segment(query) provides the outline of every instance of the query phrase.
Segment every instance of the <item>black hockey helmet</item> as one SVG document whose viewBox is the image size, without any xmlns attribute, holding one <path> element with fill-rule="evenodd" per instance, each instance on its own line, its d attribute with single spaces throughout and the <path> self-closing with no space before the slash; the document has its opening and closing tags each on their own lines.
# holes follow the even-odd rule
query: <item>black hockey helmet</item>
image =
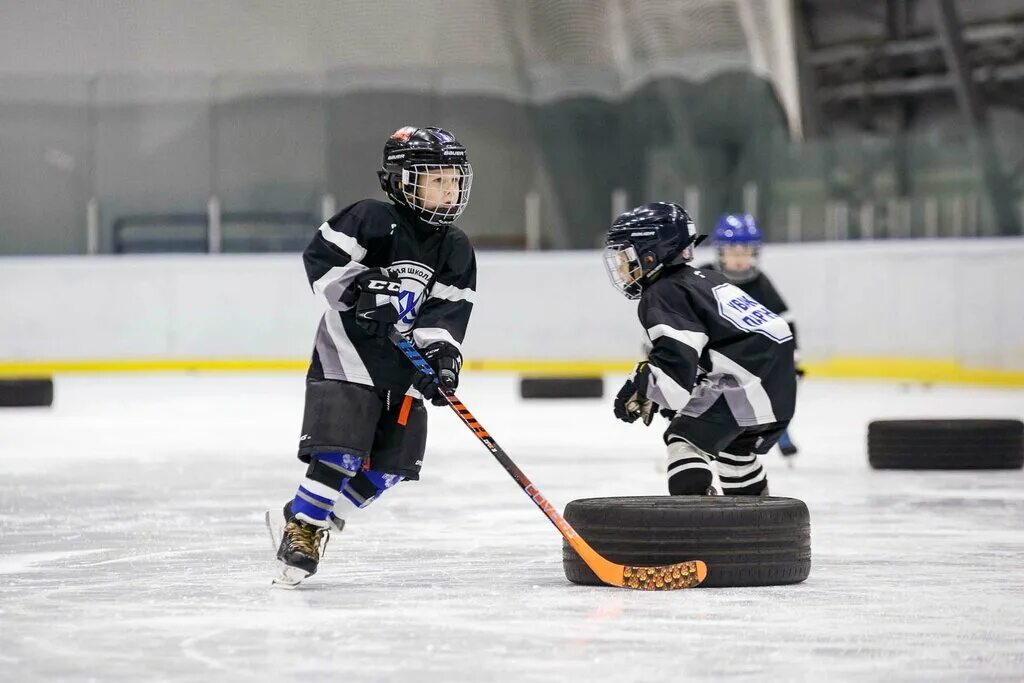
<svg viewBox="0 0 1024 683">
<path fill-rule="evenodd" d="M 382 167 L 378 174 L 383 189 L 393 202 L 411 209 L 426 223 L 437 226 L 453 223 L 464 211 L 468 203 L 472 181 L 472 168 L 469 162 L 466 148 L 449 131 L 436 127 L 421 127 L 406 126 L 394 132 L 384 144 Z"/>
<path fill-rule="evenodd" d="M 666 202 L 654 202 L 637 207 L 618 216 L 613 223 L 606 237 L 604 259 L 612 284 L 629 299 L 638 299 L 646 285 L 654 281 L 666 266 L 681 264 L 693 259 L 693 248 L 705 238 L 696 234 L 694 222 L 684 208 L 678 204 Z"/>
</svg>

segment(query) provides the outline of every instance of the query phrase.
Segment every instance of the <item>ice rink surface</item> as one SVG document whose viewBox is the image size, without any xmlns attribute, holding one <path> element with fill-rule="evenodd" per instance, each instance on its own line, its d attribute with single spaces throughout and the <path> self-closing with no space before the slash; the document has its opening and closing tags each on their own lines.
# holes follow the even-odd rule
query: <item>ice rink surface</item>
<svg viewBox="0 0 1024 683">
<path fill-rule="evenodd" d="M 302 378 L 294 375 L 58 376 L 53 410 L 0 410 L 0 680 L 476 681 L 887 680 L 1024 680 L 1024 474 L 1020 472 L 873 472 L 866 463 L 866 422 L 883 417 L 1020 417 L 1024 410 L 1022 391 L 805 381 L 792 433 L 802 451 L 790 469 L 776 453 L 767 457 L 772 494 L 803 498 L 811 511 L 814 561 L 809 581 L 793 586 L 649 593 L 571 585 L 562 575 L 559 534 L 454 415 L 434 408 L 423 481 L 401 485 L 366 510 L 352 514 L 345 532 L 332 537 L 321 572 L 296 592 L 269 588 L 273 556 L 261 514 L 290 498 L 305 468 L 294 458 L 302 405 Z M 609 401 L 521 402 L 511 376 L 466 374 L 460 396 L 546 496 L 560 508 L 577 497 L 662 494 L 660 429 L 614 422 Z"/>
</svg>

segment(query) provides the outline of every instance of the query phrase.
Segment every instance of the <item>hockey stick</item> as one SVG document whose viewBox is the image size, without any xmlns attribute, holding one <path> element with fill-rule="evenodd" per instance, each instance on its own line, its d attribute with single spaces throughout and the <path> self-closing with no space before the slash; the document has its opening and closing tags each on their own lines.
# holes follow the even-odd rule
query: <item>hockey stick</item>
<svg viewBox="0 0 1024 683">
<path fill-rule="evenodd" d="M 707 567 L 703 561 L 697 560 L 674 564 L 648 567 L 630 566 L 613 563 L 599 554 L 582 538 L 517 466 L 455 395 L 442 392 L 448 404 L 547 517 L 600 580 L 609 585 L 645 590 L 670 590 L 693 587 L 701 583 L 707 575 Z M 392 328 L 388 336 L 389 340 L 408 358 L 417 369 L 439 382 L 435 372 L 412 344 Z"/>
</svg>

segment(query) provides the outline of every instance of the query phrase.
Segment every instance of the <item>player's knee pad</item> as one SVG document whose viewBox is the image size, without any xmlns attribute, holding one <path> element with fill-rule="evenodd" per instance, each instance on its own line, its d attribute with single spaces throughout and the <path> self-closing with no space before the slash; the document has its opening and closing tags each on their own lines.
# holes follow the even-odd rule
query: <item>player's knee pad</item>
<svg viewBox="0 0 1024 683">
<path fill-rule="evenodd" d="M 306 477 L 332 488 L 336 491 L 340 491 L 345 480 L 353 476 L 361 470 L 363 460 L 359 455 L 340 453 L 319 453 L 312 455 L 307 470 Z"/>
<path fill-rule="evenodd" d="M 755 453 L 732 453 L 722 452 L 716 458 L 723 495 L 767 495 L 767 482 L 766 473 Z"/>
<path fill-rule="evenodd" d="M 713 476 L 709 461 L 709 456 L 685 441 L 677 440 L 671 442 L 668 446 L 668 487 L 670 495 L 705 495 L 712 484 Z"/>
<path fill-rule="evenodd" d="M 367 506 L 379 497 L 382 493 L 396 485 L 405 478 L 400 475 L 383 473 L 372 469 L 361 471 L 346 481 L 341 492 L 344 497 L 357 507 L 362 508 Z"/>
<path fill-rule="evenodd" d="M 320 526 L 326 526 L 335 505 L 347 481 L 359 471 L 362 463 L 361 457 L 345 453 L 320 453 L 312 456 L 305 476 L 299 486 L 292 503 L 292 512 L 301 520 Z"/>
</svg>

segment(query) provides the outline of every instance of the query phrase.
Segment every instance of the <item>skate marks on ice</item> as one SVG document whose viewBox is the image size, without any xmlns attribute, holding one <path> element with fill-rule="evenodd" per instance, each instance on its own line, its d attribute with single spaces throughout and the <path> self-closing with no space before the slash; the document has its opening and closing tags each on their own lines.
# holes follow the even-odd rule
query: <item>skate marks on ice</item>
<svg viewBox="0 0 1024 683">
<path fill-rule="evenodd" d="M 262 513 L 290 497 L 302 467 L 292 456 L 301 400 L 291 378 L 165 377 L 131 385 L 138 399 L 124 406 L 117 378 L 96 379 L 98 388 L 70 387 L 52 414 L 23 419 L 0 414 L 0 467 L 11 474 L 0 478 L 0 664 L 26 681 L 69 679 L 136 680 L 143 671 L 166 680 L 275 679 L 358 668 L 367 680 L 661 680 L 684 671 L 688 678 L 813 679 L 826 671 L 844 680 L 913 679 L 1018 679 L 1024 668 L 1024 581 L 1018 567 L 1023 554 L 1024 480 L 1020 473 L 877 473 L 867 467 L 864 436 L 868 420 L 888 414 L 1013 414 L 1022 403 L 1020 392 L 944 390 L 917 395 L 911 411 L 905 394 L 880 386 L 804 383 L 795 431 L 801 439 L 801 459 L 791 471 L 777 456 L 765 458 L 773 492 L 805 499 L 811 511 L 814 563 L 808 582 L 795 586 L 651 593 L 573 586 L 562 576 L 559 535 L 456 420 L 434 410 L 423 482 L 405 485 L 352 519 L 333 539 L 320 572 L 292 592 L 268 588 L 275 563 Z M 516 400 L 514 379 L 468 374 L 462 394 L 544 492 L 559 507 L 577 497 L 662 494 L 663 480 L 648 463 L 661 456 L 660 430 L 617 424 L 600 401 L 547 403 L 539 408 Z M 117 413 L 127 448 L 105 426 L 104 410 Z M 53 452 L 38 438 L 42 430 L 74 444 Z M 175 426 L 169 442 L 147 446 L 160 423 Z M 565 424 L 587 424 L 586 434 L 563 429 Z"/>
</svg>

